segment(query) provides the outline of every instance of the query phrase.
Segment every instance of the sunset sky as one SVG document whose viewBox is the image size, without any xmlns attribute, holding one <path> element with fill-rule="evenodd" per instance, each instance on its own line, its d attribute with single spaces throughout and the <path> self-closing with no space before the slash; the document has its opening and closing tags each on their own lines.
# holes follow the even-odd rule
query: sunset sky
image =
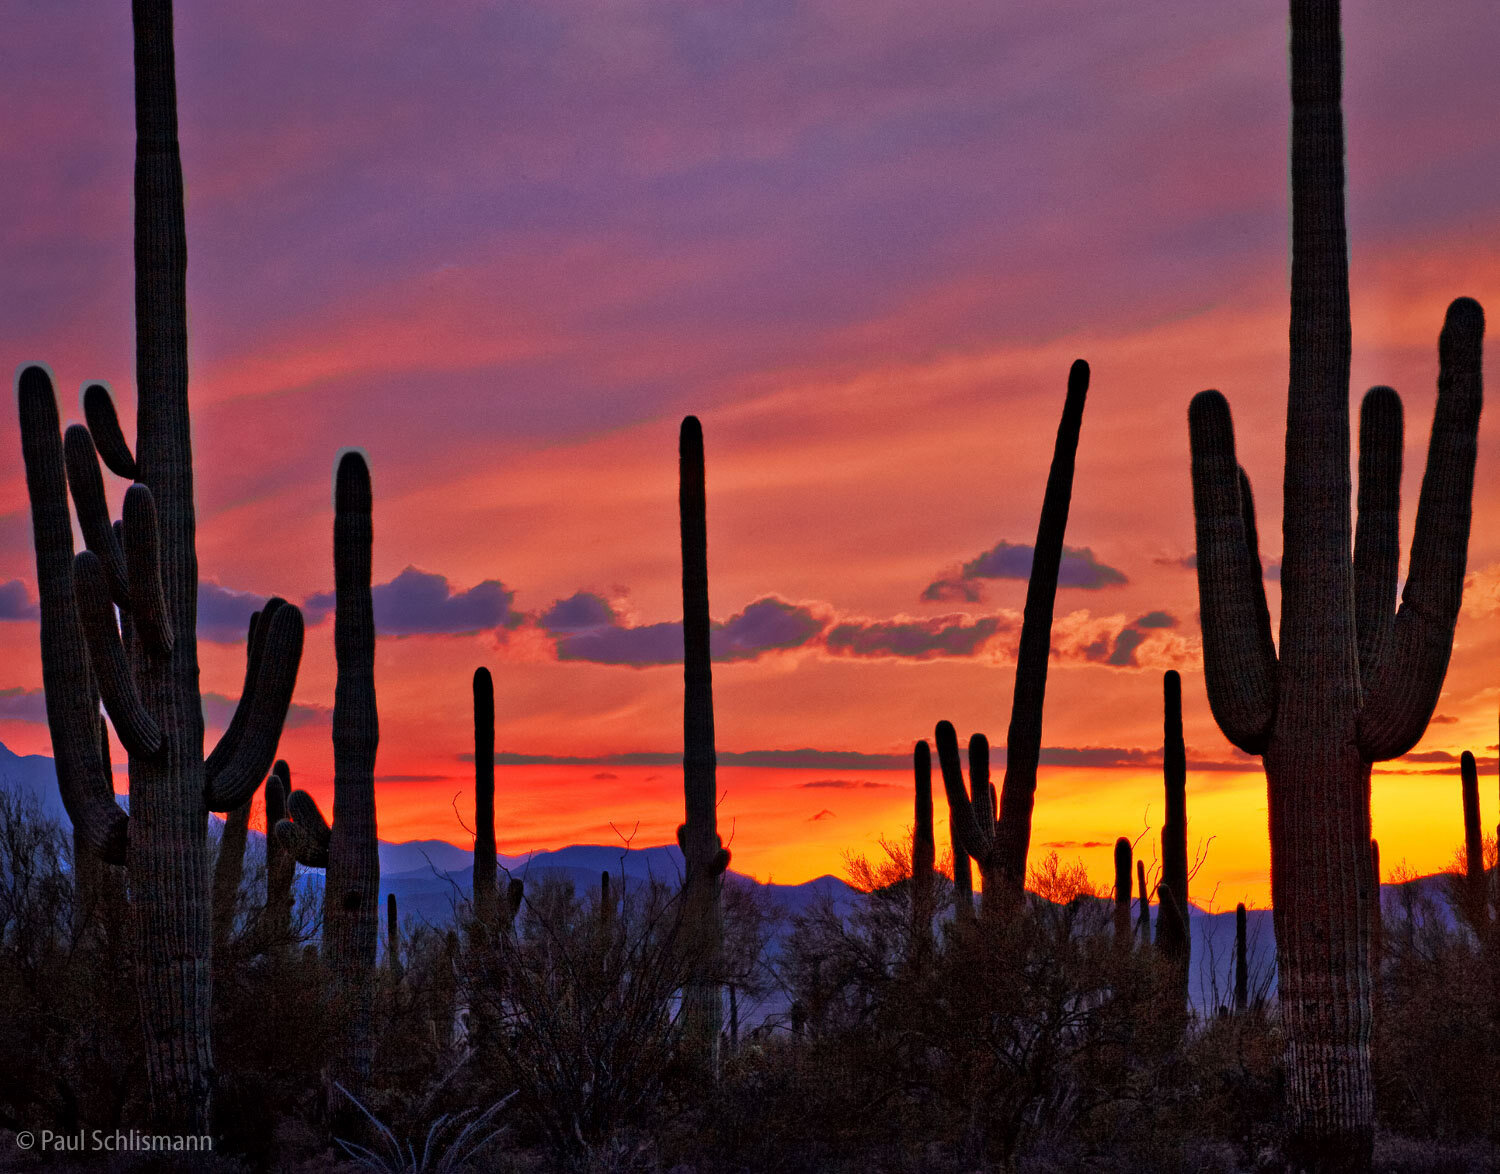
<svg viewBox="0 0 1500 1174">
<path fill-rule="evenodd" d="M 341 447 L 363 447 L 374 478 L 380 836 L 466 841 L 472 803 L 471 672 L 484 663 L 496 678 L 497 832 L 502 853 L 636 835 L 636 845 L 668 842 L 682 817 L 677 428 L 685 412 L 702 417 L 706 448 L 721 828 L 739 871 L 791 883 L 832 871 L 911 823 L 910 746 L 944 717 L 1003 746 L 1027 567 L 1070 361 L 1092 364 L 1054 633 L 1032 851 L 1082 858 L 1103 884 L 1117 834 L 1158 858 L 1162 670 L 1183 672 L 1191 850 L 1207 853 L 1192 896 L 1221 907 L 1268 901 L 1264 777 L 1214 727 L 1202 686 L 1186 426 L 1189 396 L 1209 386 L 1229 395 L 1271 566 L 1278 560 L 1287 358 L 1287 103 L 1285 2 L 995 3 L 991 0 L 563 0 L 538 6 L 462 0 L 432 6 L 266 2 L 178 6 L 177 54 L 187 208 L 203 690 L 213 739 L 241 688 L 247 614 L 272 592 L 304 605 L 311 627 L 282 755 L 328 811 L 332 774 L 331 472 Z M 1467 293 L 1500 313 L 1500 8 L 1490 0 L 1344 6 L 1355 396 L 1377 381 L 1397 387 L 1407 409 L 1403 549 L 1409 541 L 1434 399 L 1437 333 L 1449 299 Z M 107 380 L 133 437 L 131 198 L 133 139 L 129 5 L 8 0 L 0 102 L 0 356 L 51 366 L 70 421 L 84 379 Z M 1462 838 L 1457 753 L 1480 757 L 1484 821 L 1495 827 L 1500 645 L 1500 424 L 1493 406 L 1481 428 L 1469 588 L 1439 714 L 1416 752 L 1376 773 L 1374 808 L 1385 867 L 1442 868 Z M 0 742 L 20 753 L 46 753 L 30 530 L 14 410 L 0 417 Z"/>
</svg>

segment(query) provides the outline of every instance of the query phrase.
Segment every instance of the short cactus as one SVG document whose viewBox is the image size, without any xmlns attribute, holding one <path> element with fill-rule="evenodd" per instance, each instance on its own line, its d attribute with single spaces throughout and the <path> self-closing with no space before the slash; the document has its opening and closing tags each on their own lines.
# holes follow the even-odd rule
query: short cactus
<svg viewBox="0 0 1500 1174">
<path fill-rule="evenodd" d="M 1132 889 L 1132 861 L 1133 853 L 1131 841 L 1123 836 L 1117 839 L 1114 850 L 1115 880 L 1114 936 L 1117 944 L 1126 948 L 1130 943 L 1132 934 L 1131 911 Z"/>
<path fill-rule="evenodd" d="M 1248 1007 L 1249 996 L 1247 930 L 1247 910 L 1243 902 L 1236 905 L 1235 922 L 1235 946 L 1234 1009 L 1237 1014 L 1244 1014 Z"/>
<path fill-rule="evenodd" d="M 934 874 L 936 846 L 933 822 L 933 807 L 930 748 L 924 739 L 916 743 L 914 751 L 915 792 L 912 855 L 911 931 L 914 955 L 919 958 L 927 957 L 932 947 L 932 922 L 934 911 Z"/>
</svg>

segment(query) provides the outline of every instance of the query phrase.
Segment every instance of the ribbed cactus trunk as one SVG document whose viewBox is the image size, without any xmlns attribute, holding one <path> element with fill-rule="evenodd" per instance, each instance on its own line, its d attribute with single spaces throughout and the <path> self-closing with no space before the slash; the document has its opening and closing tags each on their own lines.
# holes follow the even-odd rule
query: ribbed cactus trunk
<svg viewBox="0 0 1500 1174">
<path fill-rule="evenodd" d="M 1130 840 L 1121 836 L 1116 842 L 1114 851 L 1115 873 L 1114 900 L 1114 933 L 1116 944 L 1124 948 L 1130 945 L 1132 933 L 1131 910 L 1133 877 L 1132 872 L 1133 849 Z"/>
<path fill-rule="evenodd" d="M 686 821 L 678 828 L 678 842 L 684 856 L 686 873 L 682 899 L 682 940 L 687 951 L 689 975 L 683 991 L 681 1013 L 684 1035 L 694 1056 L 716 1073 L 722 1017 L 719 977 L 722 936 L 721 880 L 730 858 L 716 831 L 716 762 L 712 692 L 706 537 L 706 501 L 702 428 L 696 417 L 684 418 L 680 432 L 680 520 L 682 561 L 684 656 L 684 780 Z"/>
<path fill-rule="evenodd" d="M 965 796 L 955 739 L 950 757 L 946 756 L 942 737 L 937 744 L 954 825 L 968 854 L 979 864 L 984 891 L 983 910 L 987 917 L 1000 916 L 1020 903 L 1026 876 L 1040 748 L 1053 614 L 1083 410 L 1090 379 L 1088 363 L 1078 359 L 1071 366 L 1033 553 L 1017 658 L 1004 779 L 997 802 L 988 783 L 988 745 L 985 741 L 984 784 L 979 784 L 972 740 L 969 750 L 973 797 Z"/>
<path fill-rule="evenodd" d="M 1157 946 L 1173 964 L 1182 1006 L 1187 1007 L 1191 950 L 1191 935 L 1186 817 L 1186 758 L 1181 709 L 1181 680 L 1175 669 L 1164 673 L 1164 739 L 1163 762 L 1165 813 L 1161 834 L 1162 876 L 1158 891 L 1160 907 L 1157 930 Z"/>
<path fill-rule="evenodd" d="M 247 800 L 228 814 L 220 840 L 214 866 L 213 883 L 212 944 L 216 976 L 224 972 L 219 961 L 230 942 L 238 907 L 238 897 L 243 874 L 244 853 L 247 841 L 251 799 Z"/>
<path fill-rule="evenodd" d="M 1246 1013 L 1249 998 L 1248 972 L 1247 911 L 1243 902 L 1236 905 L 1235 921 L 1234 988 L 1234 1009 L 1237 1014 Z"/>
<path fill-rule="evenodd" d="M 494 700 L 492 676 L 486 667 L 475 669 L 472 685 L 474 722 L 475 781 L 475 817 L 473 881 L 473 905 L 476 918 L 488 931 L 494 932 L 499 920 L 494 802 Z"/>
<path fill-rule="evenodd" d="M 137 447 L 132 455 L 105 387 L 90 385 L 83 396 L 87 426 L 73 425 L 60 443 L 51 379 L 42 367 L 24 367 L 18 381 L 18 405 L 37 556 L 44 687 L 62 797 L 75 826 L 76 841 L 103 861 L 126 865 L 153 1124 L 158 1132 L 207 1133 L 210 1127 L 212 1064 L 210 1038 L 212 898 L 206 831 L 208 811 L 230 812 L 250 798 L 273 759 L 302 651 L 301 613 L 274 598 L 252 621 L 245 694 L 221 742 L 205 760 L 196 645 L 197 573 L 187 369 L 183 187 L 178 146 L 171 4 L 166 0 L 134 0 L 133 15 L 137 144 L 134 196 Z M 101 700 L 129 757 L 130 817 L 115 805 L 99 709 Z M 111 525 L 98 461 L 133 483 L 125 494 L 122 520 Z M 87 550 L 73 556 L 66 490 L 71 489 Z"/>
<path fill-rule="evenodd" d="M 1287 1043 L 1287 1156 L 1304 1170 L 1369 1170 L 1373 1140 L 1373 1096 L 1369 1052 L 1371 1013 L 1369 764 L 1405 753 L 1420 739 L 1442 688 L 1462 593 L 1481 393 L 1482 310 L 1468 298 L 1450 305 L 1440 341 L 1439 393 L 1402 602 L 1394 614 L 1398 569 L 1398 506 L 1402 444 L 1401 402 L 1389 388 L 1373 389 L 1362 403 L 1358 529 L 1351 534 L 1348 401 L 1351 345 L 1344 194 L 1339 7 L 1337 0 L 1291 0 L 1292 202 L 1291 353 L 1284 475 L 1282 609 L 1279 648 L 1272 642 L 1248 482 L 1237 465 L 1227 401 L 1215 391 L 1196 396 L 1189 413 L 1206 683 L 1215 718 L 1232 743 L 1266 760 L 1279 997 Z"/>
<path fill-rule="evenodd" d="M 923 960 L 930 956 L 933 947 L 932 926 L 934 911 L 934 874 L 936 847 L 934 827 L 930 747 L 924 739 L 916 743 L 914 751 L 914 780 L 915 784 L 912 865 L 911 933 L 914 959 Z"/>
<path fill-rule="evenodd" d="M 374 676 L 375 634 L 371 588 L 373 532 L 371 483 L 364 456 L 352 451 L 342 454 L 336 474 L 334 539 L 336 688 L 332 727 L 334 754 L 334 816 L 328 852 L 324 902 L 324 955 L 337 975 L 349 1017 L 342 1061 L 334 1066 L 340 1075 L 367 1078 L 373 1057 L 372 1014 L 379 917 L 379 870 L 374 783 L 374 770 L 379 735 Z"/>
<path fill-rule="evenodd" d="M 1488 921 L 1488 885 L 1484 866 L 1483 837 L 1476 760 L 1471 752 L 1465 750 L 1461 756 L 1460 769 L 1465 838 L 1465 866 L 1464 895 L 1465 915 L 1470 924 L 1481 937 L 1486 933 Z"/>
</svg>

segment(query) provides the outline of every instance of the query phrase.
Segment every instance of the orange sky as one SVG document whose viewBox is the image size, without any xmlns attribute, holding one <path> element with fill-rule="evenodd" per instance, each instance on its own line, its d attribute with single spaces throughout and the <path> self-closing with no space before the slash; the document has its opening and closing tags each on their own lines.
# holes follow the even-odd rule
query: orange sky
<svg viewBox="0 0 1500 1174">
<path fill-rule="evenodd" d="M 719 749 L 904 754 L 942 718 L 1003 744 L 1023 579 L 979 579 L 974 600 L 923 601 L 923 589 L 1001 543 L 1031 544 L 1070 361 L 1093 365 L 1066 542 L 1126 581 L 1059 589 L 1043 743 L 1115 766 L 1042 765 L 1032 849 L 1082 857 L 1102 885 L 1121 833 L 1153 860 L 1161 813 L 1160 774 L 1139 761 L 1161 747 L 1161 671 L 1182 671 L 1189 761 L 1251 768 L 1189 770 L 1189 840 L 1206 852 L 1194 899 L 1267 901 L 1264 780 L 1216 732 L 1202 690 L 1186 430 L 1187 399 L 1210 385 L 1226 392 L 1257 497 L 1265 558 L 1278 557 L 1286 358 L 1285 16 L 1280 6 L 1146 4 L 1117 19 L 1079 1 L 1032 14 L 987 5 L 811 2 L 775 17 L 739 3 L 692 15 L 674 5 L 583 0 L 529 16 L 460 3 L 441 21 L 275 1 L 251 12 L 182 12 L 179 22 L 201 576 L 221 589 L 302 601 L 330 587 L 330 475 L 340 447 L 364 447 L 375 485 L 375 582 L 388 585 L 409 566 L 447 581 L 430 617 L 413 601 L 378 647 L 381 836 L 462 841 L 471 799 L 470 674 L 481 663 L 495 674 L 498 750 L 564 759 L 681 751 L 681 667 L 564 661 L 543 617 L 580 591 L 608 602 L 620 630 L 679 618 L 675 431 L 688 410 L 705 424 L 711 609 L 725 621 L 765 597 L 821 626 L 819 637 L 714 666 Z M 1412 25 L 1401 6 L 1372 3 L 1345 14 L 1355 397 L 1374 381 L 1398 387 L 1407 410 L 1403 540 L 1408 542 L 1434 396 L 1437 328 L 1453 295 L 1500 306 L 1500 86 L 1488 50 L 1500 35 L 1495 6 L 1463 0 Z M 9 185 L 0 198 L 0 344 L 10 363 L 50 363 L 69 419 L 83 379 L 109 379 L 130 432 L 129 26 L 122 15 L 71 25 L 58 13 L 24 15 L 14 35 L 30 56 L 0 87 L 15 130 L 0 139 Z M 1385 867 L 1442 868 L 1462 836 L 1455 755 L 1481 756 L 1485 824 L 1500 820 L 1494 765 L 1500 644 L 1500 429 L 1482 425 L 1468 594 L 1438 718 L 1413 756 L 1375 777 L 1375 821 Z M 832 871 L 910 823 L 909 771 L 734 766 L 720 768 L 721 816 L 739 870 L 790 882 Z M 498 769 L 501 851 L 605 841 L 640 820 L 639 844 L 668 842 L 681 813 L 680 770 L 595 763 Z M 313 623 L 283 753 L 326 810 L 331 798 L 332 629 Z M 0 618 L 0 740 L 18 752 L 46 752 L 35 624 L 19 604 Z M 0 584 L 36 594 L 15 423 L 3 416 L 0 437 Z M 827 642 L 834 625 L 996 626 L 957 654 L 850 656 Z M 233 698 L 243 673 L 243 638 L 207 635 L 200 645 L 204 690 Z M 1127 665 L 1103 663 L 1121 631 L 1160 611 Z"/>
</svg>

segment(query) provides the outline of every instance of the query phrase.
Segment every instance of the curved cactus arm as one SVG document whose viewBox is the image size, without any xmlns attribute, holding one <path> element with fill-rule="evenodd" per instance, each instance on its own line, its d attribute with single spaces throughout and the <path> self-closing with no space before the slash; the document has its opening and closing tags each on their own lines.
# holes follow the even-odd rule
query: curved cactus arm
<svg viewBox="0 0 1500 1174">
<path fill-rule="evenodd" d="M 1378 679 L 1379 668 L 1393 637 L 1399 565 L 1399 506 L 1404 432 L 1402 404 L 1398 395 L 1390 387 L 1376 386 L 1367 393 L 1361 402 L 1358 499 L 1354 552 L 1355 613 L 1361 680 L 1367 684 Z"/>
<path fill-rule="evenodd" d="M 1192 398 L 1189 414 L 1198 580 L 1207 692 L 1214 717 L 1229 741 L 1252 755 L 1264 752 L 1274 716 L 1276 701 L 1276 663 L 1257 552 L 1251 546 L 1246 521 L 1253 523 L 1253 501 L 1242 488 L 1228 403 L 1218 391 L 1205 391 Z"/>
<path fill-rule="evenodd" d="M 327 846 L 319 844 L 303 826 L 291 819 L 283 819 L 275 826 L 275 836 L 281 848 L 297 863 L 310 868 L 326 869 L 329 857 Z"/>
<path fill-rule="evenodd" d="M 205 759 L 205 776 L 210 779 L 222 771 L 226 762 L 235 755 L 254 704 L 254 693 L 260 680 L 263 651 L 271 620 L 277 610 L 286 605 L 285 601 L 273 596 L 261 611 L 253 612 L 248 625 L 247 638 L 246 671 L 240 699 L 228 725 L 214 749 Z"/>
<path fill-rule="evenodd" d="M 98 734 L 107 739 L 99 713 L 99 700 L 73 591 L 73 541 L 59 420 L 51 379 L 44 368 L 29 365 L 19 373 L 16 390 L 21 438 L 36 555 L 44 696 L 60 794 L 78 843 L 105 863 L 124 864 L 128 834 L 128 817 L 115 801 L 109 763 L 101 757 Z"/>
<path fill-rule="evenodd" d="M 936 724 L 935 739 L 940 766 L 950 810 L 950 829 L 955 837 L 955 848 L 983 864 L 989 859 L 993 844 L 992 837 L 977 816 L 965 786 L 955 730 L 951 723 L 945 720 Z"/>
<path fill-rule="evenodd" d="M 118 476 L 133 482 L 137 480 L 137 468 L 135 459 L 125 438 L 107 385 L 95 382 L 86 386 L 83 393 L 83 408 L 88 429 L 100 457 L 108 468 Z"/>
<path fill-rule="evenodd" d="M 142 702 L 134 682 L 116 623 L 105 572 L 99 558 L 91 551 L 78 552 L 74 559 L 74 592 L 91 665 L 95 671 L 101 697 L 120 740 L 130 754 L 150 758 L 160 750 L 163 740 L 161 729 Z"/>
<path fill-rule="evenodd" d="M 315 800 L 305 791 L 299 789 L 290 791 L 287 800 L 288 817 L 301 829 L 306 832 L 315 844 L 325 849 L 330 845 L 332 838 L 332 829 L 318 807 Z"/>
<path fill-rule="evenodd" d="M 1006 769 L 1000 792 L 995 862 L 1019 893 L 1025 877 L 1043 726 L 1043 713 L 1057 583 L 1070 504 L 1081 421 L 1090 379 L 1090 367 L 1081 358 L 1072 364 L 1038 526 L 1023 615 L 1007 741 Z"/>
<path fill-rule="evenodd" d="M 129 600 L 125 562 L 116 531 L 111 521 L 94 443 L 86 426 L 74 424 L 64 432 L 64 450 L 68 480 L 86 547 L 100 558 L 107 576 L 112 599 L 122 606 L 128 605 Z"/>
<path fill-rule="evenodd" d="M 265 630 L 255 682 L 237 708 L 249 710 L 231 756 L 220 760 L 215 771 L 206 771 L 205 797 L 210 811 L 230 811 L 247 802 L 272 766 L 290 704 L 304 644 L 304 624 L 300 609 L 288 603 L 272 612 L 268 622 L 263 617 L 259 627 Z"/>
<path fill-rule="evenodd" d="M 148 488 L 135 483 L 126 492 L 121 520 L 128 591 L 131 601 L 130 610 L 135 630 L 151 655 L 169 656 L 174 643 L 174 633 L 167 613 L 160 572 L 159 534 L 154 502 Z"/>
<path fill-rule="evenodd" d="M 1472 494 L 1482 393 L 1483 310 L 1475 300 L 1460 297 L 1449 306 L 1439 343 L 1440 363 L 1438 394 L 1411 549 L 1407 579 L 1389 653 L 1365 696 L 1358 722 L 1358 742 L 1363 759 L 1373 762 L 1397 757 L 1411 749 L 1421 737 L 1436 706 L 1446 672 L 1461 601 L 1472 512 Z"/>
</svg>

